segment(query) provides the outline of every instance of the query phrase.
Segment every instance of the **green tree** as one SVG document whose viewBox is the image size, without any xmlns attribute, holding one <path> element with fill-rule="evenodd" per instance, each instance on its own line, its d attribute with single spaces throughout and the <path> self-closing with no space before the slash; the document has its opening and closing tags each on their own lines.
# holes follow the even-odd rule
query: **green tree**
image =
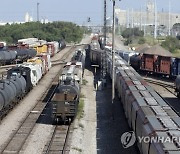
<svg viewBox="0 0 180 154">
<path fill-rule="evenodd" d="M 39 22 L 27 22 L 29 23 L 19 24 L 14 24 L 10 25 L 8 24 L 4 26 L 0 26 L 0 40 L 5 41 L 8 43 L 17 43 L 18 38 L 19 39 L 31 37 L 36 37 L 40 39 L 44 39 L 48 41 L 58 41 L 61 39 L 65 39 L 66 42 L 71 42 L 71 41 L 75 42 L 79 42 L 82 39 L 83 35 L 83 28 L 82 28 L 75 24 L 70 22 L 55 22 L 51 23 L 43 24 Z"/>
<path fill-rule="evenodd" d="M 180 49 L 180 41 L 176 38 L 168 36 L 168 38 L 167 36 L 164 42 L 162 42 L 161 46 L 165 48 L 171 52 L 175 52 L 176 49 Z"/>
</svg>

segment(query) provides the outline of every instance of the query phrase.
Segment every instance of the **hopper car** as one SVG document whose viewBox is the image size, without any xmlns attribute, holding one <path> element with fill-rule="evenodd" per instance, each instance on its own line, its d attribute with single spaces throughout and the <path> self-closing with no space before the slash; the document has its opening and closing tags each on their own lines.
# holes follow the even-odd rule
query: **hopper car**
<svg viewBox="0 0 180 154">
<path fill-rule="evenodd" d="M 138 73 L 124 60 L 117 54 L 115 54 L 115 88 L 119 98 L 123 106 L 126 118 L 130 127 L 134 132 L 136 137 L 136 142 L 139 149 L 140 153 L 145 154 L 172 154 L 179 153 L 180 149 L 179 148 L 179 140 L 172 140 L 172 138 L 178 139 L 180 135 L 180 118 L 177 112 L 170 107 L 159 95 L 152 87 L 148 85 Z M 106 61 L 107 63 L 107 73 L 112 79 L 112 55 L 108 52 Z M 151 140 L 149 142 L 137 140 L 141 137 L 148 138 Z M 165 139 L 169 138 L 170 142 L 162 141 L 163 142 L 155 140 L 163 138 Z"/>
</svg>

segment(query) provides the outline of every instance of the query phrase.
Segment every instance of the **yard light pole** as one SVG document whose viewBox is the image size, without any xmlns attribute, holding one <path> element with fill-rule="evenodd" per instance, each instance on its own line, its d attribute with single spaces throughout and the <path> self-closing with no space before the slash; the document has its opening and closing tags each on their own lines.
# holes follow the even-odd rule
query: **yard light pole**
<svg viewBox="0 0 180 154">
<path fill-rule="evenodd" d="M 38 1 L 37 6 L 37 21 L 39 21 L 39 5 L 40 3 Z"/>
<path fill-rule="evenodd" d="M 115 72 L 114 67 L 114 53 L 115 39 L 115 4 L 116 0 L 112 0 L 113 4 L 113 20 L 112 35 L 112 53 L 111 51 L 112 55 L 112 117 L 114 120 L 113 107 L 115 95 L 115 87 L 114 86 L 115 84 L 114 81 L 115 83 L 114 76 L 115 78 L 115 74 L 114 70 Z"/>
</svg>

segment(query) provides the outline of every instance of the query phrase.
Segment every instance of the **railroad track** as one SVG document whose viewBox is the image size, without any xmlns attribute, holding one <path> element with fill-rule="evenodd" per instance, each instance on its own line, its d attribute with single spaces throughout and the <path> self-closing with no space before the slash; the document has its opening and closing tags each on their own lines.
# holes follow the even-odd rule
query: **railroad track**
<svg viewBox="0 0 180 154">
<path fill-rule="evenodd" d="M 176 96 L 175 89 L 175 85 L 166 83 L 162 81 L 157 81 L 153 79 L 153 80 L 145 78 L 143 79 L 149 83 L 161 86 L 167 90 L 171 93 Z"/>
<path fill-rule="evenodd" d="M 54 128 L 54 130 L 51 138 L 49 142 L 45 147 L 44 152 L 43 150 L 43 154 L 52 154 L 50 153 L 55 154 L 65 154 L 69 153 L 70 150 L 68 146 L 68 141 L 69 135 L 70 125 L 59 125 L 61 126 L 56 125 Z"/>
<path fill-rule="evenodd" d="M 175 113 L 180 116 L 180 106 L 177 104 L 179 104 L 179 100 L 175 91 L 175 86 L 171 84 L 164 83 L 161 81 L 156 81 L 153 79 L 154 80 L 147 79 L 143 79 L 146 81 L 151 84 L 157 85 L 163 88 L 173 95 L 174 96 L 176 96 L 172 98 L 172 101 L 170 97 L 169 98 L 165 98 L 162 96 L 161 95 L 158 91 L 155 90 L 163 100 L 165 100 L 168 105 L 175 111 L 173 112 L 177 112 Z M 173 99 L 174 98 L 176 99 Z"/>
<path fill-rule="evenodd" d="M 36 124 L 36 122 L 40 116 L 46 106 L 53 96 L 54 93 L 57 85 L 58 79 L 63 67 L 61 67 L 59 72 L 55 77 L 53 80 L 55 82 L 52 82 L 43 95 L 40 100 L 39 99 L 34 107 L 28 114 L 24 119 L 18 129 L 14 131 L 15 132 L 11 135 L 11 139 L 0 149 L 0 153 L 4 154 L 15 153 L 20 153 L 28 137 L 31 133 Z M 75 47 L 74 47 L 64 54 L 60 60 L 66 58 L 74 51 Z"/>
</svg>

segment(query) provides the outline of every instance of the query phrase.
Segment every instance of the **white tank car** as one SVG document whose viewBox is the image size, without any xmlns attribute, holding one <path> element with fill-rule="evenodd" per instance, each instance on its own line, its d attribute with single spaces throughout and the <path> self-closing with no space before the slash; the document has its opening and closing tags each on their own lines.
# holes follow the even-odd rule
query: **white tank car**
<svg viewBox="0 0 180 154">
<path fill-rule="evenodd" d="M 62 72 L 67 71 L 67 74 L 74 74 L 74 77 L 76 81 L 78 81 L 81 85 L 82 81 L 82 73 L 83 67 L 81 62 L 68 62 L 66 65 L 66 69 Z"/>
<path fill-rule="evenodd" d="M 24 63 L 19 66 L 22 66 L 30 68 L 31 72 L 31 82 L 33 86 L 36 86 L 41 78 L 42 78 L 42 69 L 41 65 L 37 64 L 29 63 Z"/>
</svg>

